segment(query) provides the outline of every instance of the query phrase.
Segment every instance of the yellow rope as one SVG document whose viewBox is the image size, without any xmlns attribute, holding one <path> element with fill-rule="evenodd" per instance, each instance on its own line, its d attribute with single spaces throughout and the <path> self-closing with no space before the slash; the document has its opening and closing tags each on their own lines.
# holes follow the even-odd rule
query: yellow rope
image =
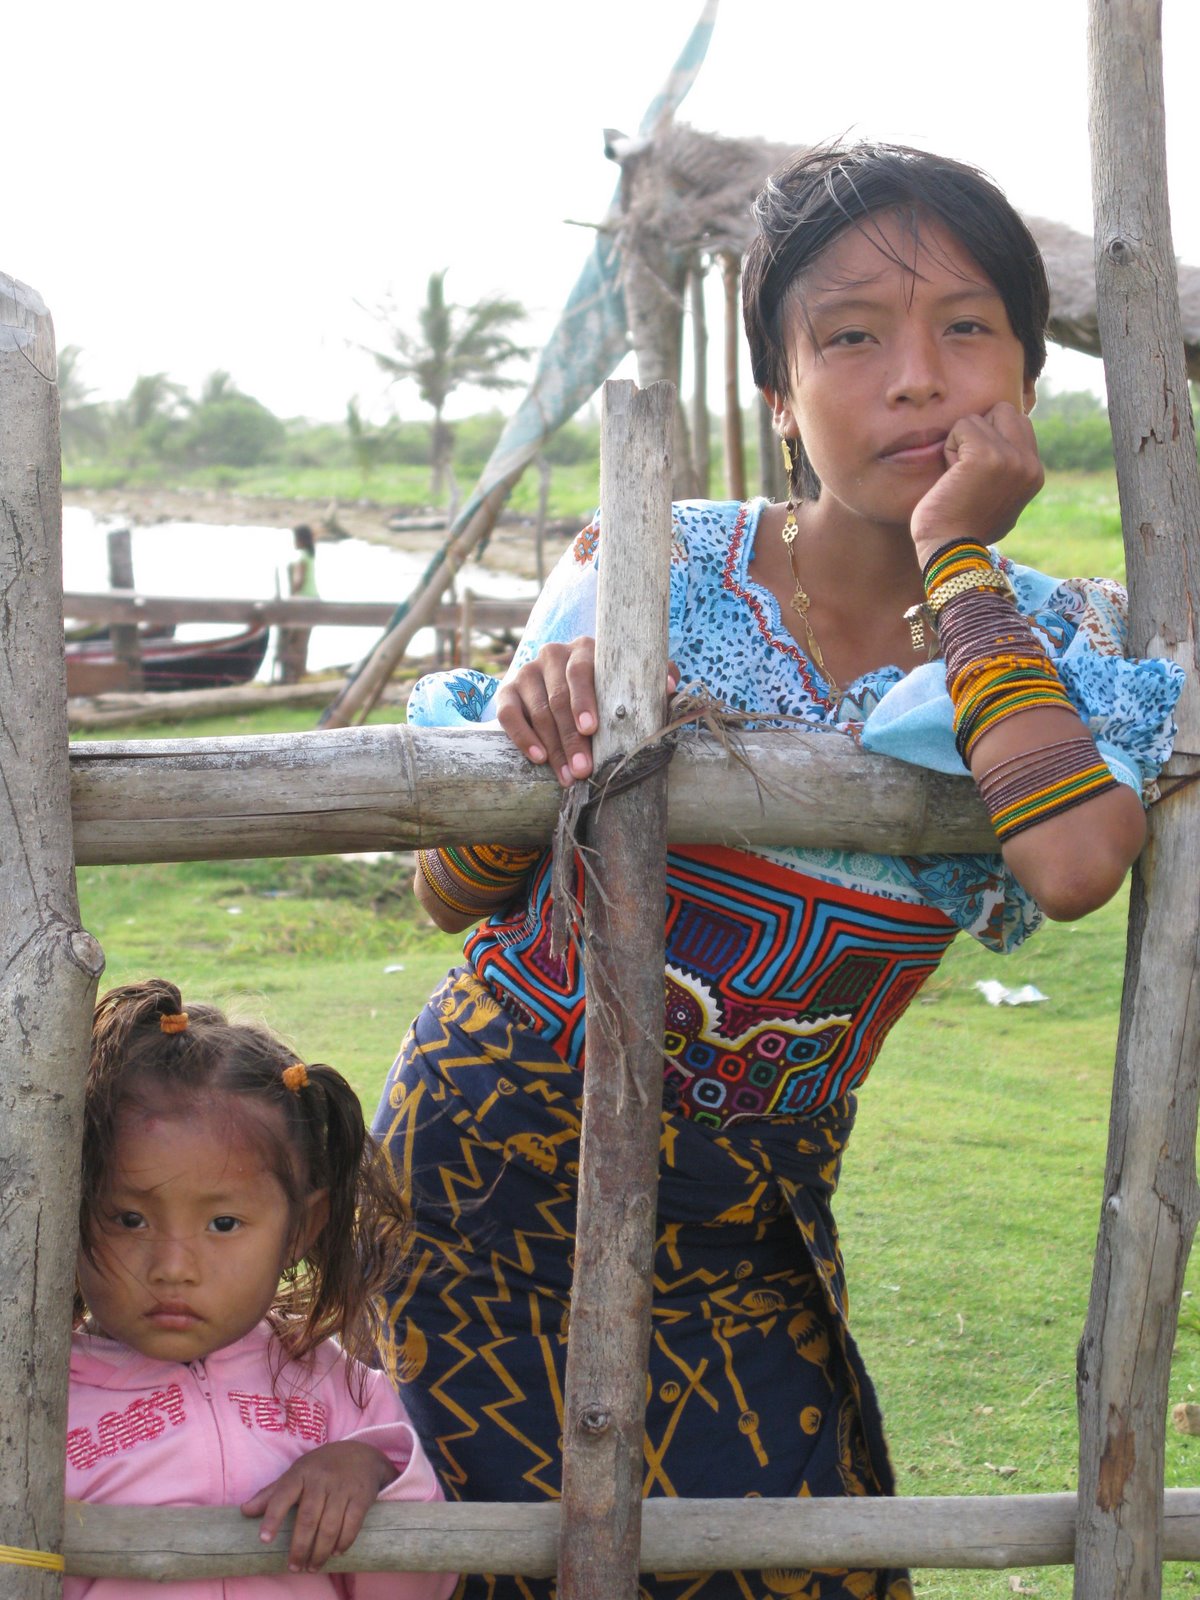
<svg viewBox="0 0 1200 1600">
<path fill-rule="evenodd" d="M 65 1561 L 62 1554 L 0 1545 L 0 1564 L 37 1568 L 60 1572 L 65 1570 Z"/>
</svg>

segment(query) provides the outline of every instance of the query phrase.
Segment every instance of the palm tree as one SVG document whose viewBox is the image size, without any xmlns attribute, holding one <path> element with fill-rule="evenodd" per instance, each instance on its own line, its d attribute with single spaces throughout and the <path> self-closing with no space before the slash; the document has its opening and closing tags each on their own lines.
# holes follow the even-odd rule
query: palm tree
<svg viewBox="0 0 1200 1600">
<path fill-rule="evenodd" d="M 418 333 L 412 334 L 396 324 L 389 308 L 380 308 L 376 316 L 386 326 L 394 352 L 369 349 L 372 356 L 393 382 L 411 378 L 415 382 L 422 401 L 434 411 L 431 443 L 432 495 L 436 502 L 443 495 L 453 440 L 452 429 L 444 422 L 444 406 L 455 389 L 465 385 L 494 391 L 521 386 L 519 380 L 504 375 L 500 369 L 510 361 L 527 357 L 531 351 L 514 343 L 505 331 L 528 314 L 518 301 L 499 297 L 484 299 L 466 307 L 447 303 L 443 286 L 447 268 L 429 277 L 426 299 L 418 313 Z"/>
<path fill-rule="evenodd" d="M 183 386 L 169 379 L 165 372 L 137 376 L 125 401 L 120 403 L 121 419 L 129 432 L 136 433 L 162 420 L 178 418 L 188 405 L 186 391 Z"/>
<path fill-rule="evenodd" d="M 228 371 L 221 369 L 215 369 L 205 378 L 196 406 L 200 407 L 233 398 L 245 398 Z"/>
</svg>

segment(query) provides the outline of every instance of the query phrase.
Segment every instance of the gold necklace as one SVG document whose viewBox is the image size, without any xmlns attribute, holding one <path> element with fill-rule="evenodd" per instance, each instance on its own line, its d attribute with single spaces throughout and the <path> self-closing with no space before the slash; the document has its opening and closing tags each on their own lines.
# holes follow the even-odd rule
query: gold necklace
<svg viewBox="0 0 1200 1600">
<path fill-rule="evenodd" d="M 836 706 L 842 700 L 843 692 L 825 664 L 822 652 L 809 619 L 810 598 L 802 585 L 797 571 L 794 546 L 799 531 L 794 502 L 789 496 L 785 521 L 782 531 L 782 538 L 788 553 L 789 562 L 794 588 L 791 604 L 792 608 L 800 618 L 805 632 L 808 653 L 831 689 L 831 703 Z"/>
</svg>

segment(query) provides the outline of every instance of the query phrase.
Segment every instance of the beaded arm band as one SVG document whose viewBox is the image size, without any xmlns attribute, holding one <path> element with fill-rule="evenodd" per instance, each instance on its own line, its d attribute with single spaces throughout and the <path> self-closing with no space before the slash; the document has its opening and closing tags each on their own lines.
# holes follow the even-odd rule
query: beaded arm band
<svg viewBox="0 0 1200 1600">
<path fill-rule="evenodd" d="M 1007 718 L 1027 710 L 1057 708 L 1076 714 L 1053 663 L 1016 607 L 1011 585 L 996 572 L 985 546 L 966 541 L 937 550 L 926 566 L 924 576 L 929 610 L 937 615 L 948 690 L 954 709 L 955 743 L 967 765 L 981 737 Z M 990 768 L 976 781 L 1000 843 L 1117 785 L 1090 736 L 1083 734 L 1014 756 Z"/>
<path fill-rule="evenodd" d="M 490 915 L 513 899 L 518 888 L 541 854 L 536 850 L 511 849 L 500 845 L 479 845 L 417 851 L 417 866 L 421 876 L 438 899 L 458 913 L 479 917 Z"/>
<path fill-rule="evenodd" d="M 1050 744 L 999 763 L 978 777 L 978 788 L 1001 843 L 1055 814 L 1069 809 L 1116 785 L 1109 768 L 1099 756 L 1093 740 L 1087 735 Z"/>
</svg>

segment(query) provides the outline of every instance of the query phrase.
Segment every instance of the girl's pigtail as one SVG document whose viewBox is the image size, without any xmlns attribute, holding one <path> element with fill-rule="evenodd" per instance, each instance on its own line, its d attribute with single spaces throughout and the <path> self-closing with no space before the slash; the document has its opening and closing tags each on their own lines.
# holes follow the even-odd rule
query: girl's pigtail
<svg viewBox="0 0 1200 1600">
<path fill-rule="evenodd" d="M 381 1321 L 381 1291 L 400 1272 L 409 1239 L 410 1217 L 383 1155 L 367 1131 L 358 1097 L 339 1072 L 321 1063 L 306 1067 L 304 1084 L 288 1091 L 305 1123 L 312 1190 L 326 1190 L 326 1221 L 296 1267 L 289 1308 L 297 1315 L 279 1331 L 290 1358 L 301 1359 L 326 1337 L 336 1336 L 346 1351 L 367 1366 L 372 1362 Z"/>
</svg>

